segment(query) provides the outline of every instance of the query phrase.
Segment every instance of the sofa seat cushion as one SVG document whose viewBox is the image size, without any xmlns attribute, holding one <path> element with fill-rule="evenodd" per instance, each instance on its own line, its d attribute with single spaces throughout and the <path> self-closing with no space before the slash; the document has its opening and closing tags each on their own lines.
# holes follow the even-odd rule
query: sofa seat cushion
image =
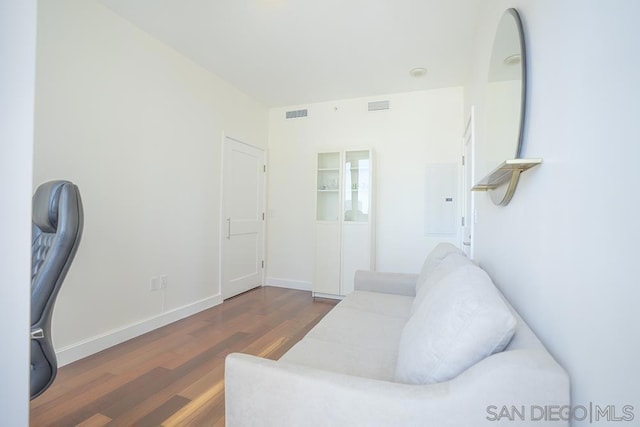
<svg viewBox="0 0 640 427">
<path fill-rule="evenodd" d="M 281 361 L 362 377 L 389 381 L 393 381 L 397 362 L 397 354 L 401 335 L 412 305 L 413 297 L 361 291 L 355 291 L 342 301 L 333 309 L 298 343 L 282 356 Z"/>
<path fill-rule="evenodd" d="M 414 298 L 409 296 L 389 294 L 365 291 L 353 291 L 347 298 L 340 302 L 339 307 L 362 311 L 405 319 L 409 317 Z"/>
<path fill-rule="evenodd" d="M 372 350 L 392 348 L 396 353 L 400 340 L 400 336 L 406 322 L 405 318 L 397 317 L 345 307 L 340 303 L 323 318 L 306 336 L 318 340 L 353 346 L 359 348 Z"/>
<path fill-rule="evenodd" d="M 397 348 L 389 347 L 364 348 L 353 345 L 322 340 L 314 338 L 306 337 L 289 350 L 280 360 L 286 362 L 349 375 L 386 381 L 393 381 L 395 372 L 397 357 Z"/>
<path fill-rule="evenodd" d="M 402 334 L 399 348 L 395 379 L 400 382 L 419 384 L 426 384 L 446 381 L 455 377 L 470 367 L 493 353 L 503 350 L 513 335 L 517 321 L 488 276 L 484 271 L 474 265 L 469 265 L 457 269 L 444 277 L 430 289 L 429 294 L 417 308 L 407 322 Z"/>
</svg>

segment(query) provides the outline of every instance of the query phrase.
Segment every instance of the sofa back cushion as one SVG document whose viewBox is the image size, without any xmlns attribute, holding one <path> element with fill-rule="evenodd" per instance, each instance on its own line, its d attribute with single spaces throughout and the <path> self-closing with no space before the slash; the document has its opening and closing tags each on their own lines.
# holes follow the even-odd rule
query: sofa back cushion
<svg viewBox="0 0 640 427">
<path fill-rule="evenodd" d="M 484 358 L 505 348 L 514 334 L 517 321 L 488 276 L 482 269 L 472 264 L 457 269 L 444 277 L 433 286 L 428 295 L 417 308 L 406 324 L 401 335 L 395 374 L 396 381 L 417 384 L 425 384 L 448 381 Z"/>
<path fill-rule="evenodd" d="M 411 315 L 418 309 L 417 308 L 427 296 L 432 288 L 446 276 L 459 268 L 466 266 L 473 265 L 472 261 L 463 253 L 453 252 L 445 256 L 430 273 L 424 280 L 422 283 L 416 285 L 416 295 L 411 308 Z"/>
<path fill-rule="evenodd" d="M 464 252 L 451 243 L 440 243 L 428 254 L 423 265 L 416 284 L 416 295 L 419 288 L 434 271 L 445 257 L 454 253 L 464 255 Z"/>
</svg>

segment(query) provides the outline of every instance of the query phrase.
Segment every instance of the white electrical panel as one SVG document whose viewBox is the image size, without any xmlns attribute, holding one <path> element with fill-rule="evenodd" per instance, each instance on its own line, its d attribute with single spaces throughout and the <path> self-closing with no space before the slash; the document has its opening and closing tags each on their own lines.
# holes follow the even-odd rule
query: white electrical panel
<svg viewBox="0 0 640 427">
<path fill-rule="evenodd" d="M 425 235 L 456 235 L 459 227 L 458 200 L 458 165 L 454 163 L 450 164 L 433 164 L 427 165 L 426 177 L 425 212 Z"/>
</svg>

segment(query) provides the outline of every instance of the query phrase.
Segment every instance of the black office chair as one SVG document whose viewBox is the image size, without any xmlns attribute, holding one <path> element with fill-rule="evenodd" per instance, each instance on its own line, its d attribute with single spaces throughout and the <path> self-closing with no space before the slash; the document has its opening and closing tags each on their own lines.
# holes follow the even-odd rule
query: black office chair
<svg viewBox="0 0 640 427">
<path fill-rule="evenodd" d="M 67 181 L 51 181 L 38 186 L 32 200 L 32 268 L 31 291 L 31 353 L 30 394 L 32 399 L 44 392 L 52 383 L 57 373 L 57 361 L 51 338 L 51 319 L 56 298 L 79 245 L 83 227 L 83 207 L 77 186 Z"/>
</svg>

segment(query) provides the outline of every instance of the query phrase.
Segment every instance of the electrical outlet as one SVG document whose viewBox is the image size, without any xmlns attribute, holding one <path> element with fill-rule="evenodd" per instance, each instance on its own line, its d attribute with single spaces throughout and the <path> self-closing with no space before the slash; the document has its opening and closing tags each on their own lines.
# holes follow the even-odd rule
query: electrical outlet
<svg viewBox="0 0 640 427">
<path fill-rule="evenodd" d="M 161 275 L 160 278 L 160 289 L 167 289 L 168 282 L 168 278 L 167 275 Z"/>
<path fill-rule="evenodd" d="M 150 278 L 150 291 L 155 291 L 159 289 L 160 289 L 161 283 L 160 277 L 159 276 L 155 276 Z"/>
</svg>

